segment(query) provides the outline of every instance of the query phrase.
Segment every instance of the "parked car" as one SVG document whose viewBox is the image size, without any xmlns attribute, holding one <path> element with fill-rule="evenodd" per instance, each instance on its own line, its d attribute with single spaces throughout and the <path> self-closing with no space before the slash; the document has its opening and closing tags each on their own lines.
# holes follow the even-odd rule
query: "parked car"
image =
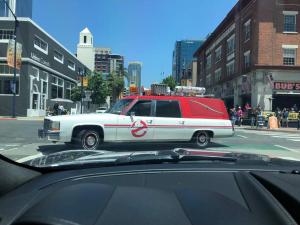
<svg viewBox="0 0 300 225">
<path fill-rule="evenodd" d="M 105 107 L 99 107 L 96 111 L 96 113 L 105 113 L 107 110 L 107 108 Z"/>
<path fill-rule="evenodd" d="M 210 98 L 171 96 L 131 96 L 123 99 L 116 103 L 110 110 L 100 115 L 94 114 L 72 115 L 64 116 L 46 117 L 44 121 L 44 128 L 39 130 L 39 138 L 47 138 L 51 141 L 58 142 L 67 142 L 78 143 L 82 148 L 91 150 L 96 149 L 103 142 L 142 142 L 193 141 L 197 147 L 204 148 L 208 146 L 212 138 L 219 137 L 231 137 L 234 133 L 234 129 L 230 120 L 224 104 L 222 100 Z"/>
</svg>

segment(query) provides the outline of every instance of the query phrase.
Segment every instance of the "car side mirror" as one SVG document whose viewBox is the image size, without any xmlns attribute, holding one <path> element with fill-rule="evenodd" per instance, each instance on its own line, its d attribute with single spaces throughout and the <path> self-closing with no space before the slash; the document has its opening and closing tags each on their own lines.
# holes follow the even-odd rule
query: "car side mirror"
<svg viewBox="0 0 300 225">
<path fill-rule="evenodd" d="M 130 118 L 133 123 L 133 117 L 135 116 L 135 112 L 130 112 Z"/>
</svg>

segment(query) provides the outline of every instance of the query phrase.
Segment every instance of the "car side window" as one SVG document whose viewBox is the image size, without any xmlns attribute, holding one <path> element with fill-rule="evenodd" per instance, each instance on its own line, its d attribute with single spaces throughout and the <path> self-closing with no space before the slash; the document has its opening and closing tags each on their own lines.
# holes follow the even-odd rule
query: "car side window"
<svg viewBox="0 0 300 225">
<path fill-rule="evenodd" d="M 127 114 L 127 115 L 131 115 L 132 111 L 133 112 L 135 116 L 141 116 L 150 117 L 151 115 L 151 109 L 152 101 L 138 101 L 129 111 Z"/>
<path fill-rule="evenodd" d="M 157 101 L 156 104 L 156 117 L 166 117 L 177 118 L 181 118 L 181 113 L 179 103 L 178 101 Z"/>
</svg>

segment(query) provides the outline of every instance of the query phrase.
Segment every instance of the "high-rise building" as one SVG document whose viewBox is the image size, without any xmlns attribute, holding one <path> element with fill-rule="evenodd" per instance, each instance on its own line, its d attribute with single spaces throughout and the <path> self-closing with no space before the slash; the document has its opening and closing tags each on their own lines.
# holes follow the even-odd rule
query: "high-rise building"
<svg viewBox="0 0 300 225">
<path fill-rule="evenodd" d="M 114 72 L 120 75 L 123 75 L 124 67 L 124 57 L 118 54 L 112 54 L 111 48 L 95 48 L 93 45 L 93 34 L 88 30 L 90 29 L 86 28 L 80 32 L 79 42 L 77 46 L 77 58 L 82 62 L 92 71 L 103 74 L 104 79 L 110 73 Z"/>
<path fill-rule="evenodd" d="M 128 84 L 129 86 L 133 85 L 137 87 L 137 91 L 138 90 L 140 94 L 141 92 L 141 73 L 142 63 L 140 62 L 129 62 L 128 67 Z"/>
<path fill-rule="evenodd" d="M 9 6 L 14 13 L 17 17 L 27 17 L 32 18 L 32 0 L 6 0 Z M 11 17 L 12 15 L 4 1 L 0 1 L 0 17 Z"/>
<path fill-rule="evenodd" d="M 193 55 L 195 52 L 201 45 L 204 41 L 198 40 L 182 40 L 180 41 L 176 41 L 175 46 L 173 53 L 172 74 L 175 79 L 177 83 L 181 83 L 181 79 L 191 79 L 191 77 L 187 77 L 188 75 L 188 66 L 191 65 L 193 58 L 194 60 Z"/>
</svg>

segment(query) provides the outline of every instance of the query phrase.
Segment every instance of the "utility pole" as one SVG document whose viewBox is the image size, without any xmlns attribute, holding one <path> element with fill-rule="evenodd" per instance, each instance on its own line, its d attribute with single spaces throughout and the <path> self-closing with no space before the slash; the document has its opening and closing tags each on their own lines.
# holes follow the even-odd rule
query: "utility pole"
<svg viewBox="0 0 300 225">
<path fill-rule="evenodd" d="M 78 71 L 81 81 L 81 102 L 80 109 L 82 115 L 83 113 L 83 81 L 84 73 L 85 73 L 84 69 L 79 68 Z"/>
<path fill-rule="evenodd" d="M 12 105 L 12 118 L 15 118 L 16 116 L 16 60 L 17 42 L 17 38 L 16 33 L 17 35 L 17 30 L 18 22 L 17 17 L 10 7 L 6 0 L 2 0 L 13 16 L 15 20 L 14 29 L 14 63 L 14 72 L 13 83 L 12 90 L 13 94 Z"/>
</svg>

